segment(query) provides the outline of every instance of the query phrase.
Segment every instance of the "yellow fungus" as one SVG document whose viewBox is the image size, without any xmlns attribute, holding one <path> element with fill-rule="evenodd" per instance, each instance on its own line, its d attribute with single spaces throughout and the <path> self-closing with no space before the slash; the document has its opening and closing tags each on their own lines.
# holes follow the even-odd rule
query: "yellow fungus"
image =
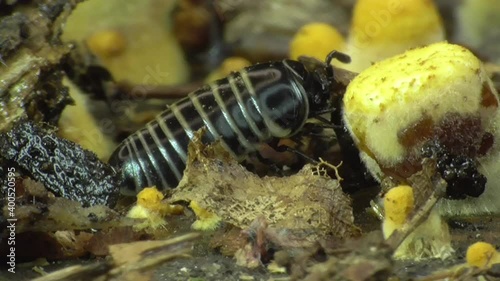
<svg viewBox="0 0 500 281">
<path fill-rule="evenodd" d="M 379 181 L 386 177 L 385 172 L 390 171 L 391 176 L 403 181 L 419 169 L 422 147 L 431 140 L 441 142 L 440 136 L 445 136 L 461 149 L 477 150 L 483 142 L 489 138 L 500 138 L 499 122 L 500 118 L 498 95 L 480 60 L 464 47 L 443 42 L 408 51 L 402 54 L 379 62 L 360 73 L 349 85 L 343 98 L 344 108 L 343 117 L 346 125 L 360 151 L 360 155 L 370 171 Z M 464 215 L 499 212 L 500 182 L 498 159 L 500 152 L 498 140 L 486 149 L 487 154 L 477 152 L 478 171 L 488 177 L 485 193 L 478 198 L 469 198 L 465 200 L 442 200 L 438 203 L 443 215 Z M 447 143 L 439 143 L 445 147 Z"/>
<path fill-rule="evenodd" d="M 322 61 L 323 61 L 330 52 L 334 50 L 342 50 L 344 47 L 344 37 L 338 32 L 336 28 L 325 23 L 318 23 L 316 22 L 307 24 L 300 28 L 294 36 L 290 44 L 290 48 L 289 55 L 291 59 L 297 60 L 299 56 L 310 56 Z"/>
<path fill-rule="evenodd" d="M 64 109 L 59 120 L 59 126 L 58 135 L 62 137 L 70 140 L 79 144 L 86 149 L 90 150 L 95 153 L 102 160 L 107 160 L 116 146 L 111 137 L 102 132 L 100 125 L 94 117 L 89 109 L 92 105 L 89 105 L 89 95 L 84 93 L 75 85 L 66 78 L 63 81 L 64 85 L 68 87 L 70 96 L 74 101 L 74 105 L 67 105 Z"/>
<path fill-rule="evenodd" d="M 137 195 L 137 204 L 145 206 L 153 204 L 157 204 L 163 200 L 164 196 L 155 186 L 151 187 L 147 187 L 141 190 Z"/>
<path fill-rule="evenodd" d="M 238 71 L 242 69 L 251 65 L 251 61 L 250 63 L 247 59 L 240 57 L 230 57 L 225 59 L 219 67 L 211 73 L 210 74 L 205 80 L 209 82 L 227 77 L 230 73 Z"/>
<path fill-rule="evenodd" d="M 99 57 L 108 58 L 120 55 L 125 49 L 127 44 L 125 36 L 121 32 L 114 30 L 103 30 L 95 33 L 88 37 L 86 41 L 87 45 L 92 52 Z"/>
<path fill-rule="evenodd" d="M 145 219 L 142 223 L 135 225 L 135 229 L 141 229 L 148 228 L 155 229 L 166 224 L 164 217 L 168 215 L 182 213 L 184 207 L 176 205 L 170 205 L 166 202 L 162 202 L 164 195 L 154 187 L 147 187 L 137 194 L 137 203 L 128 213 L 126 217 L 140 219 Z"/>
<path fill-rule="evenodd" d="M 218 227 L 220 222 L 221 222 L 221 218 L 215 214 L 208 211 L 200 206 L 197 202 L 193 201 L 191 201 L 189 206 L 193 211 L 195 214 L 197 218 L 197 220 L 192 224 L 192 228 L 196 230 L 201 230 L 205 231 L 214 230 Z"/>
<path fill-rule="evenodd" d="M 227 76 L 232 72 L 240 70 L 245 67 L 247 67 L 251 65 L 251 61 L 250 63 L 247 59 L 240 57 L 230 57 L 226 59 L 225 59 L 221 65 L 220 68 L 221 73 L 223 76 Z"/>
<path fill-rule="evenodd" d="M 451 238 L 447 224 L 444 222 L 435 207 L 430 213 L 427 219 L 412 231 L 396 250 L 393 258 L 400 259 L 418 260 L 429 258 L 439 258 L 444 259 L 449 257 L 454 251 L 451 245 Z M 403 185 L 392 188 L 388 191 L 384 198 L 384 207 L 385 217 L 382 225 L 384 237 L 387 238 L 396 230 L 402 228 L 409 218 L 414 209 L 414 195 L 412 187 Z"/>
<path fill-rule="evenodd" d="M 385 218 L 383 223 L 383 227 L 384 237 L 387 238 L 393 233 L 393 231 L 399 228 L 404 224 L 407 219 L 409 215 L 413 210 L 414 206 L 414 200 L 413 189 L 409 186 L 400 186 L 392 188 L 388 191 L 384 198 L 384 204 Z"/>
<path fill-rule="evenodd" d="M 350 54 L 353 62 L 345 67 L 353 71 L 359 72 L 371 65 L 372 63 L 401 53 L 409 49 L 426 45 L 444 40 L 445 36 L 444 30 L 441 18 L 433 0 L 391 0 L 387 1 L 373 0 L 358 0 L 354 8 L 352 22 L 348 39 L 346 53 Z"/>
<path fill-rule="evenodd" d="M 466 255 L 466 260 L 468 265 L 477 267 L 482 268 L 490 268 L 494 264 L 500 264 L 500 255 L 493 245 L 485 242 L 476 242 L 468 247 Z"/>
</svg>

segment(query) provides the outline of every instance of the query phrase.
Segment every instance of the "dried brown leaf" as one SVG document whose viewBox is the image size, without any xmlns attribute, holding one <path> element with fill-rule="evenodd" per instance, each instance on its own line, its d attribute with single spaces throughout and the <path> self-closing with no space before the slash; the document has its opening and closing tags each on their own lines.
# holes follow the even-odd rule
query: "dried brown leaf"
<svg viewBox="0 0 500 281">
<path fill-rule="evenodd" d="M 343 245 L 337 245 L 333 248 L 318 247 L 304 255 L 297 257 L 295 262 L 292 266 L 292 280 L 307 280 L 311 281 L 322 280 L 353 280 L 357 281 L 380 280 L 386 280 L 391 275 L 392 269 L 392 263 L 391 256 L 393 250 L 386 245 L 380 232 L 374 232 L 366 235 L 359 239 L 346 241 Z M 328 253 L 328 257 L 324 257 L 325 253 Z"/>
<path fill-rule="evenodd" d="M 85 266 L 77 265 L 59 270 L 39 278 L 33 279 L 35 281 L 40 281 L 85 280 L 100 281 L 123 280 L 146 281 L 151 279 L 151 273 L 150 269 L 160 264 L 174 259 L 186 257 L 191 252 L 193 245 L 193 241 L 200 236 L 195 233 L 191 233 L 162 241 L 144 241 L 114 245 L 109 248 L 113 259 Z"/>
<path fill-rule="evenodd" d="M 153 259 L 154 256 L 160 253 L 168 253 L 167 256 L 172 258 L 185 255 L 191 250 L 188 246 L 190 242 L 199 236 L 198 234 L 192 233 L 166 240 L 155 241 L 151 240 L 147 241 L 140 241 L 129 243 L 110 245 L 109 250 L 110 254 L 113 259 L 116 266 L 121 266 L 125 265 L 132 267 L 139 268 L 136 263 L 147 258 Z"/>
<path fill-rule="evenodd" d="M 324 176 L 314 175 L 315 170 L 313 166 L 307 165 L 295 175 L 283 178 L 273 177 L 267 177 L 261 178 L 248 171 L 237 162 L 228 156 L 217 144 L 205 147 L 195 140 L 189 147 L 189 158 L 183 179 L 171 197 L 169 202 L 186 201 L 195 201 L 203 208 L 218 215 L 226 222 L 242 228 L 247 228 L 258 216 L 263 216 L 270 226 L 291 231 L 305 231 L 309 233 L 307 239 L 314 241 L 320 236 L 332 235 L 339 238 L 348 237 L 356 233 L 350 199 L 342 191 L 337 181 Z"/>
<path fill-rule="evenodd" d="M 59 244 L 63 252 L 64 258 L 71 258 L 80 257 L 86 255 L 88 251 L 84 248 L 88 242 L 93 236 L 93 234 L 85 232 L 80 232 L 77 234 L 73 231 L 57 231 L 53 234 L 55 238 Z"/>
<path fill-rule="evenodd" d="M 210 247 L 219 251 L 222 255 L 229 256 L 233 256 L 237 250 L 241 248 L 245 245 L 247 241 L 247 237 L 241 234 L 241 229 L 230 225 L 227 226 L 229 227 L 217 230 L 210 241 L 209 244 Z"/>
</svg>

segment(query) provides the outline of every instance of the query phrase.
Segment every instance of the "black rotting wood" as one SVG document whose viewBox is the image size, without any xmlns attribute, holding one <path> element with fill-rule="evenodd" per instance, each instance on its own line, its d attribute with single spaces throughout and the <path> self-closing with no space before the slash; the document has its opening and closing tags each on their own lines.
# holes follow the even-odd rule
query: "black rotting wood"
<svg viewBox="0 0 500 281">
<path fill-rule="evenodd" d="M 16 167 L 30 177 L 44 184 L 47 189 L 60 196 L 79 202 L 85 207 L 100 204 L 114 206 L 119 193 L 114 170 L 109 166 L 99 160 L 95 154 L 70 141 L 58 137 L 53 133 L 30 122 L 21 122 L 7 133 L 0 134 L 0 156 L 7 160 L 7 165 Z"/>
</svg>

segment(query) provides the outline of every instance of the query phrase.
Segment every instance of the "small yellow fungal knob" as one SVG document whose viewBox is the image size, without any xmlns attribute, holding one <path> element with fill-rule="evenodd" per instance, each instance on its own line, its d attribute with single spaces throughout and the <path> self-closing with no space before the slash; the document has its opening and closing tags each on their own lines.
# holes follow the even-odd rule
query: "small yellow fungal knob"
<svg viewBox="0 0 500 281">
<path fill-rule="evenodd" d="M 387 192 L 384 198 L 384 208 L 385 216 L 383 224 L 383 230 L 385 238 L 389 237 L 395 230 L 403 226 L 409 215 L 413 211 L 414 205 L 414 200 L 413 189 L 409 186 L 401 185 L 403 186 L 398 186 L 391 189 Z"/>
<path fill-rule="evenodd" d="M 155 186 L 151 187 L 147 187 L 140 191 L 137 195 L 137 204 L 140 205 L 147 207 L 148 206 L 157 204 L 163 200 L 164 196 Z"/>
<path fill-rule="evenodd" d="M 141 229 L 148 228 L 155 229 L 162 226 L 166 223 L 164 219 L 165 216 L 173 214 L 179 214 L 183 212 L 183 207 L 179 205 L 171 205 L 165 202 L 162 202 L 164 195 L 153 186 L 145 188 L 137 194 L 137 204 L 131 208 L 127 215 L 128 218 L 145 219 L 143 223 L 135 225 L 135 229 Z"/>
<path fill-rule="evenodd" d="M 451 245 L 451 238 L 448 226 L 446 221 L 442 220 L 437 208 L 433 208 L 426 220 L 423 222 L 408 235 L 396 250 L 392 256 L 396 259 L 415 260 L 415 261 L 428 258 L 438 258 L 445 259 L 451 256 L 454 251 Z M 385 217 L 382 225 L 384 237 L 389 238 L 394 231 L 402 228 L 415 208 L 413 187 L 401 185 L 390 189 L 386 194 L 384 198 L 384 203 Z"/>
<path fill-rule="evenodd" d="M 334 50 L 340 50 L 344 48 L 344 38 L 334 27 L 324 23 L 309 23 L 300 28 L 294 36 L 290 44 L 290 58 L 296 60 L 300 56 L 310 56 L 323 61 L 330 52 Z"/>
<path fill-rule="evenodd" d="M 251 65 L 251 62 L 250 62 L 246 59 L 242 57 L 230 57 L 226 59 L 225 59 L 221 65 L 220 70 L 223 75 L 223 76 L 227 76 L 232 72 L 234 72 L 242 69 Z"/>
<path fill-rule="evenodd" d="M 500 263 L 500 255 L 497 251 L 494 246 L 488 243 L 484 242 L 477 242 L 469 246 L 467 250 L 466 256 L 466 260 L 468 265 L 477 267 L 482 268 L 488 268 L 495 264 Z"/>
<path fill-rule="evenodd" d="M 198 219 L 192 224 L 192 228 L 196 230 L 212 230 L 216 229 L 221 221 L 221 218 L 215 214 L 210 212 L 207 210 L 203 208 L 195 201 L 191 201 L 189 206 L 193 211 L 197 217 Z"/>
<path fill-rule="evenodd" d="M 251 65 L 251 62 L 246 59 L 242 57 L 230 57 L 225 59 L 219 67 L 211 73 L 210 74 L 205 80 L 208 82 L 214 81 L 220 79 L 227 77 L 230 73 L 238 71 L 242 69 Z"/>
<path fill-rule="evenodd" d="M 126 46 L 126 41 L 125 37 L 122 33 L 115 30 L 103 30 L 95 33 L 90 36 L 86 41 L 87 45 L 92 52 L 96 55 L 103 58 L 108 58 L 116 56 L 121 54 L 125 50 Z"/>
<path fill-rule="evenodd" d="M 360 72 L 372 63 L 391 56 L 399 54 L 411 48 L 422 46 L 444 40 L 445 36 L 442 21 L 433 0 L 404 0 L 392 1 L 370 0 L 358 0 L 354 8 L 352 22 L 348 42 L 347 53 L 352 57 L 352 64 L 345 66 L 353 71 Z"/>
</svg>

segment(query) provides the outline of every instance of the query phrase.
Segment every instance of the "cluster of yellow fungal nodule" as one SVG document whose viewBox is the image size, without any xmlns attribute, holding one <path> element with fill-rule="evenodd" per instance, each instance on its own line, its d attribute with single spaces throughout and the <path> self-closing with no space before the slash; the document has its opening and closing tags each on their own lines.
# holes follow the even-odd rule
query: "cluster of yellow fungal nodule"
<svg viewBox="0 0 500 281">
<path fill-rule="evenodd" d="M 202 207 L 195 201 L 191 201 L 189 206 L 193 211 L 196 215 L 197 219 L 192 225 L 191 227 L 196 230 L 200 230 L 205 231 L 215 230 L 220 224 L 222 220 L 217 214 L 210 212 Z"/>
<path fill-rule="evenodd" d="M 330 51 L 335 50 L 345 52 L 351 56 L 351 64 L 342 64 L 342 67 L 352 71 L 359 72 L 368 67 L 373 63 L 401 53 L 412 48 L 419 47 L 445 40 L 445 34 L 443 24 L 437 8 L 433 0 L 392 0 L 388 1 L 372 0 L 358 0 L 355 5 L 349 33 L 346 40 L 334 27 L 324 23 L 310 23 L 298 30 L 290 44 L 290 59 L 296 59 L 301 55 L 312 56 L 322 61 Z"/>
<path fill-rule="evenodd" d="M 137 200 L 136 205 L 131 208 L 126 217 L 137 219 L 142 219 L 144 221 L 134 226 L 137 229 L 155 229 L 162 227 L 166 224 L 165 217 L 172 214 L 179 214 L 183 212 L 183 207 L 179 205 L 171 205 L 163 201 L 164 196 L 163 193 L 156 189 L 156 187 L 147 187 L 137 194 Z"/>
</svg>

